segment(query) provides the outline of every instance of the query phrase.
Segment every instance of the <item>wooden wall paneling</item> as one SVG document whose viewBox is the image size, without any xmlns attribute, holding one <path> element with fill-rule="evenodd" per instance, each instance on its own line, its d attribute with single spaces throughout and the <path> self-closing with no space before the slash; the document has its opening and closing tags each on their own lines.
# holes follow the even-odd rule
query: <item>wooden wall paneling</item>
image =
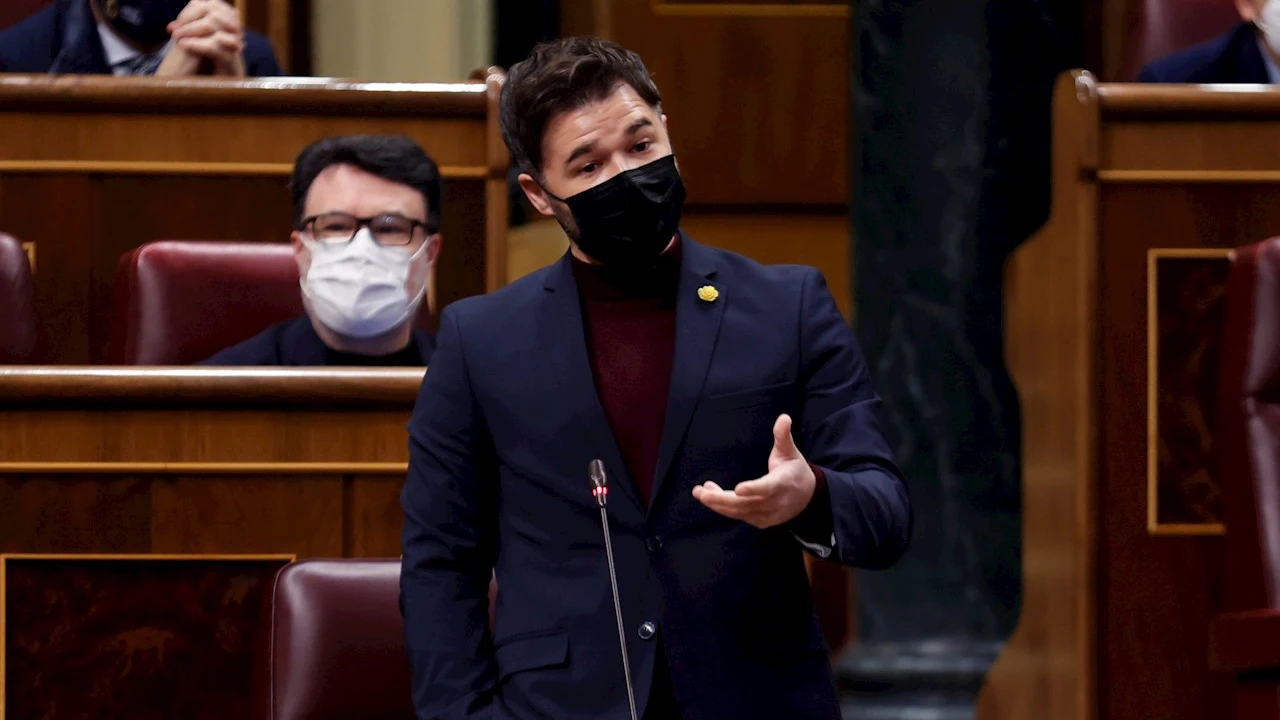
<svg viewBox="0 0 1280 720">
<path fill-rule="evenodd" d="M 292 218 L 287 184 L 294 157 L 308 143 L 323 136 L 360 132 L 404 133 L 414 138 L 438 161 L 446 187 L 442 210 L 449 241 L 436 276 L 435 299 L 443 303 L 505 285 L 507 194 L 493 179 L 506 176 L 506 152 L 494 146 L 497 119 L 489 114 L 500 75 L 467 88 L 458 85 L 329 83 L 309 79 L 236 81 L 204 80 L 166 81 L 144 78 L 47 78 L 40 76 L 5 76 L 0 85 L 0 227 L 49 250 L 36 273 L 37 309 L 49 332 L 52 358 L 57 363 L 79 364 L 99 361 L 104 357 L 111 284 L 119 255 L 140 243 L 159 238 L 287 241 Z"/>
<path fill-rule="evenodd" d="M 72 178 L 53 176 L 11 177 L 0 175 L 0 227 L 31 245 L 40 263 L 34 268 L 36 305 L 49 358 L 75 358 L 87 362 L 90 356 L 89 323 L 92 267 L 95 259 L 94 240 L 98 235 L 97 213 L 91 203 L 91 179 L 87 176 Z"/>
<path fill-rule="evenodd" d="M 489 252 L 483 244 L 471 240 L 484 237 L 486 221 L 485 179 L 445 179 L 442 198 L 443 215 L 442 224 L 443 242 L 434 275 L 436 308 L 441 309 L 456 300 L 485 292 L 489 281 L 485 268 L 489 258 Z M 492 287 L 499 287 L 505 283 L 506 254 L 504 241 L 502 248 L 501 270 L 504 274 L 502 281 Z M 505 214 L 499 231 L 505 234 L 506 222 Z"/>
<path fill-rule="evenodd" d="M 178 717 L 204 719 L 247 717 L 255 632 L 262 600 L 277 570 L 293 558 L 288 555 L 212 555 L 208 556 L 0 554 L 0 718 L 69 717 Z"/>
<path fill-rule="evenodd" d="M 976 706 L 980 720 L 1016 720 L 1033 717 L 1049 720 L 1091 720 L 1097 716 L 1095 581 L 1097 414 L 1097 251 L 1095 233 L 1098 197 L 1091 173 L 1098 163 L 1099 100 L 1091 77 L 1065 75 L 1056 87 L 1053 145 L 1053 214 L 1044 228 L 1015 253 L 1006 275 L 1006 358 L 1022 404 L 1023 508 L 1023 589 L 1020 621 L 987 677 Z"/>
<path fill-rule="evenodd" d="M 383 475 L 351 475 L 344 478 L 344 557 L 398 557 L 401 553 L 401 536 L 403 520 L 403 513 L 400 503 L 400 493 L 405 481 L 405 474 L 387 474 Z"/>
<path fill-rule="evenodd" d="M 1149 244 L 1195 246 L 1214 239 L 1195 237 L 1193 226 L 1169 236 L 1158 231 L 1162 223 L 1143 212 L 1153 207 L 1142 202 L 1128 206 L 1126 198 L 1143 194 L 1144 188 L 1103 187 L 1100 219 L 1102 263 L 1099 284 L 1103 297 L 1100 316 L 1102 364 L 1100 395 L 1100 484 L 1106 488 L 1099 506 L 1099 678 L 1130 679 L 1129 683 L 1101 682 L 1099 702 L 1102 718 L 1118 718 L 1159 710 L 1162 717 L 1194 719 L 1212 716 L 1226 699 L 1207 697 L 1209 617 L 1221 602 L 1221 538 L 1153 536 L 1148 529 L 1148 447 L 1158 439 L 1148 437 L 1148 403 L 1134 401 L 1148 395 L 1147 259 Z M 1151 657 L 1161 657 L 1162 673 L 1151 674 Z"/>
<path fill-rule="evenodd" d="M 163 476 L 152 479 L 151 552 L 166 554 L 197 553 L 252 553 L 287 551 L 303 557 L 343 557 L 343 477 L 336 475 L 308 474 L 304 475 L 224 476 Z"/>
<path fill-rule="evenodd" d="M 145 479 L 128 475 L 105 477 L 90 475 L 34 475 L 0 471 L 0 553 L 32 552 L 39 553 L 146 553 L 151 551 L 151 499 L 149 483 Z"/>
<path fill-rule="evenodd" d="M 1107 257 L 1102 281 L 1106 290 L 1104 404 L 1104 475 L 1110 489 L 1102 509 L 1101 562 L 1108 571 L 1102 582 L 1101 612 L 1115 632 L 1107 633 L 1099 671 L 1106 676 L 1139 677 L 1153 652 L 1165 658 L 1166 673 L 1130 688 L 1104 691 L 1101 704 L 1107 717 L 1120 717 L 1154 707 L 1169 707 L 1169 717 L 1203 718 L 1221 711 L 1227 701 L 1224 683 L 1208 669 L 1208 621 L 1223 606 L 1224 552 L 1213 457 L 1213 394 L 1217 380 L 1216 345 L 1219 334 L 1226 250 L 1275 235 L 1280 226 L 1280 184 L 1259 183 L 1247 170 L 1208 171 L 1213 159 L 1202 138 L 1201 155 L 1188 159 L 1175 182 L 1157 174 L 1152 182 L 1142 182 L 1144 169 L 1128 170 L 1103 186 L 1102 238 L 1143 237 L 1143 243 L 1103 243 Z M 1210 123 L 1203 124 L 1203 132 L 1219 135 L 1226 166 L 1254 166 L 1256 161 L 1235 151 L 1254 130 L 1224 136 Z M 1121 400 L 1139 389 L 1153 392 L 1151 404 L 1140 406 Z M 1160 291 L 1132 276 L 1150 271 Z M 1138 442 L 1149 450 L 1142 456 L 1129 450 Z M 1260 123 L 1256 134 L 1265 137 L 1272 129 Z M 1168 627 L 1195 628 L 1190 632 L 1169 633 Z M 1172 265 L 1190 265 L 1174 274 Z M 1180 345 L 1171 354 L 1163 345 Z M 1130 127 L 1122 135 L 1137 138 Z M 1172 283 L 1185 277 L 1182 288 Z"/>
<path fill-rule="evenodd" d="M 650 0 L 618 0 L 612 4 L 609 36 L 640 54 L 662 90 L 664 106 L 692 205 L 744 206 L 750 204 L 845 207 L 848 202 L 848 92 L 849 4 L 774 6 L 775 12 L 763 13 L 744 4 L 697 3 L 680 4 Z"/>
</svg>

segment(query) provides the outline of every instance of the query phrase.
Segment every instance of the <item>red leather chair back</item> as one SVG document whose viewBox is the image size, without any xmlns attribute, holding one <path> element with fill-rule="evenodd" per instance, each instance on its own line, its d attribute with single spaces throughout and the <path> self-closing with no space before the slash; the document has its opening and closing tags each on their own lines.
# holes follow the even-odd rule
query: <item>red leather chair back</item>
<svg viewBox="0 0 1280 720">
<path fill-rule="evenodd" d="M 0 30 L 7 28 L 33 15 L 56 0 L 3 0 L 0 4 Z"/>
<path fill-rule="evenodd" d="M 293 251 L 289 244 L 200 241 L 156 241 L 139 247 L 121 257 L 115 281 L 109 363 L 127 365 L 184 365 L 202 361 L 223 349 L 250 338 L 275 323 L 304 314 Z"/>
<path fill-rule="evenodd" d="M 1280 237 L 1235 250 L 1228 282 L 1226 319 L 1222 344 L 1216 438 L 1218 466 L 1226 528 L 1227 610 L 1280 609 Z"/>
<path fill-rule="evenodd" d="M 1129 19 L 1129 28 L 1125 35 L 1124 59 L 1120 80 L 1134 81 L 1144 64 L 1221 34 L 1242 21 L 1232 0 L 1142 0 L 1134 4 L 1133 14 Z"/>
<path fill-rule="evenodd" d="M 42 362 L 43 356 L 36 315 L 32 274 L 28 258 L 20 242 L 11 236 L 0 234 L 0 364 L 30 364 Z"/>
<path fill-rule="evenodd" d="M 400 561 L 395 559 L 310 559 L 290 564 L 278 572 L 269 610 L 269 637 L 259 669 L 255 674 L 255 698 L 266 720 L 413 720 L 410 672 L 403 636 L 403 627 L 399 604 Z M 490 585 L 491 618 L 496 586 Z"/>
</svg>

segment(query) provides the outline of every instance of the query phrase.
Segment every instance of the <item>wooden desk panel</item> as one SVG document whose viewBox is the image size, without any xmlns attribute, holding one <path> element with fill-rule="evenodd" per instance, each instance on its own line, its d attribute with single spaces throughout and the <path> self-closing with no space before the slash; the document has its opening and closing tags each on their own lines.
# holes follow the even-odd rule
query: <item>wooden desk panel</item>
<svg viewBox="0 0 1280 720">
<path fill-rule="evenodd" d="M 1229 705 L 1224 683 L 1208 669 L 1208 619 L 1223 606 L 1223 543 L 1213 457 L 1213 408 L 1227 251 L 1280 233 L 1280 93 L 1271 90 L 1098 84 L 1085 72 L 1063 76 L 1055 94 L 1053 211 L 1047 226 L 1015 254 L 1008 272 L 1008 358 L 1023 405 L 1025 578 L 1022 619 L 984 687 L 978 717 L 1123 720 L 1134 716 L 1195 720 L 1221 715 Z"/>
<path fill-rule="evenodd" d="M 436 273 L 435 307 L 499 287 L 506 283 L 507 156 L 497 128 L 496 106 L 502 75 L 495 71 L 483 82 L 449 84 L 346 83 L 327 80 L 293 79 L 236 81 L 0 75 L 0 228 L 34 244 L 39 261 L 35 276 L 37 308 L 46 330 L 52 362 L 73 364 L 105 361 L 114 275 L 120 254 L 156 238 L 287 242 L 293 221 L 288 184 L 294 158 L 308 143 L 331 134 L 396 133 L 412 136 L 437 161 L 444 179 L 442 206 L 445 244 Z"/>
<path fill-rule="evenodd" d="M 59 712 L 74 715 L 126 714 L 203 718 L 244 717 L 248 705 L 252 651 L 262 595 L 278 567 L 295 557 L 395 557 L 400 553 L 400 493 L 407 461 L 407 422 L 424 370 L 0 368 L 0 537 L 0 717 L 29 717 L 57 697 Z M 101 692 L 110 677 L 118 678 L 111 693 Z M 81 682 L 66 681 L 77 669 L 84 674 Z"/>
</svg>

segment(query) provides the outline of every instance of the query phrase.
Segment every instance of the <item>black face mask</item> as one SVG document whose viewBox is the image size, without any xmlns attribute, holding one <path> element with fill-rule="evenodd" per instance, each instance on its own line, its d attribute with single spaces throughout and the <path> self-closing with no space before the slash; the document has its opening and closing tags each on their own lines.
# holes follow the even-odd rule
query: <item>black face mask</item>
<svg viewBox="0 0 1280 720">
<path fill-rule="evenodd" d="M 573 238 L 583 252 L 606 266 L 627 267 L 651 267 L 671 241 L 678 227 L 686 194 L 674 157 L 670 155 L 621 173 L 605 182 L 563 200 L 551 195 L 568 206 L 578 227 L 578 237 Z"/>
<path fill-rule="evenodd" d="M 141 45 L 155 45 L 164 43 L 170 37 L 167 28 L 169 23 L 175 20 L 189 0 L 93 0 L 98 3 L 104 20 L 120 35 Z"/>
</svg>

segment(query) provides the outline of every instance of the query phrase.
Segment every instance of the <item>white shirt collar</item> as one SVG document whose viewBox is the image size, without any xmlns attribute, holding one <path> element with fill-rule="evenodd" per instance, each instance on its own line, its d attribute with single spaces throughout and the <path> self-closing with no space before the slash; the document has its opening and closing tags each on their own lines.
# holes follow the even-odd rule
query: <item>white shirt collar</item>
<svg viewBox="0 0 1280 720">
<path fill-rule="evenodd" d="M 1256 41 L 1264 62 L 1270 84 L 1280 84 L 1280 67 L 1277 63 L 1263 38 L 1257 37 Z"/>
<path fill-rule="evenodd" d="M 144 54 L 125 41 L 109 24 L 98 22 L 97 31 L 102 44 L 107 65 L 112 69 L 113 74 L 120 74 L 122 70 L 121 65 Z M 172 45 L 172 39 L 157 51 L 161 56 L 166 55 Z"/>
</svg>

